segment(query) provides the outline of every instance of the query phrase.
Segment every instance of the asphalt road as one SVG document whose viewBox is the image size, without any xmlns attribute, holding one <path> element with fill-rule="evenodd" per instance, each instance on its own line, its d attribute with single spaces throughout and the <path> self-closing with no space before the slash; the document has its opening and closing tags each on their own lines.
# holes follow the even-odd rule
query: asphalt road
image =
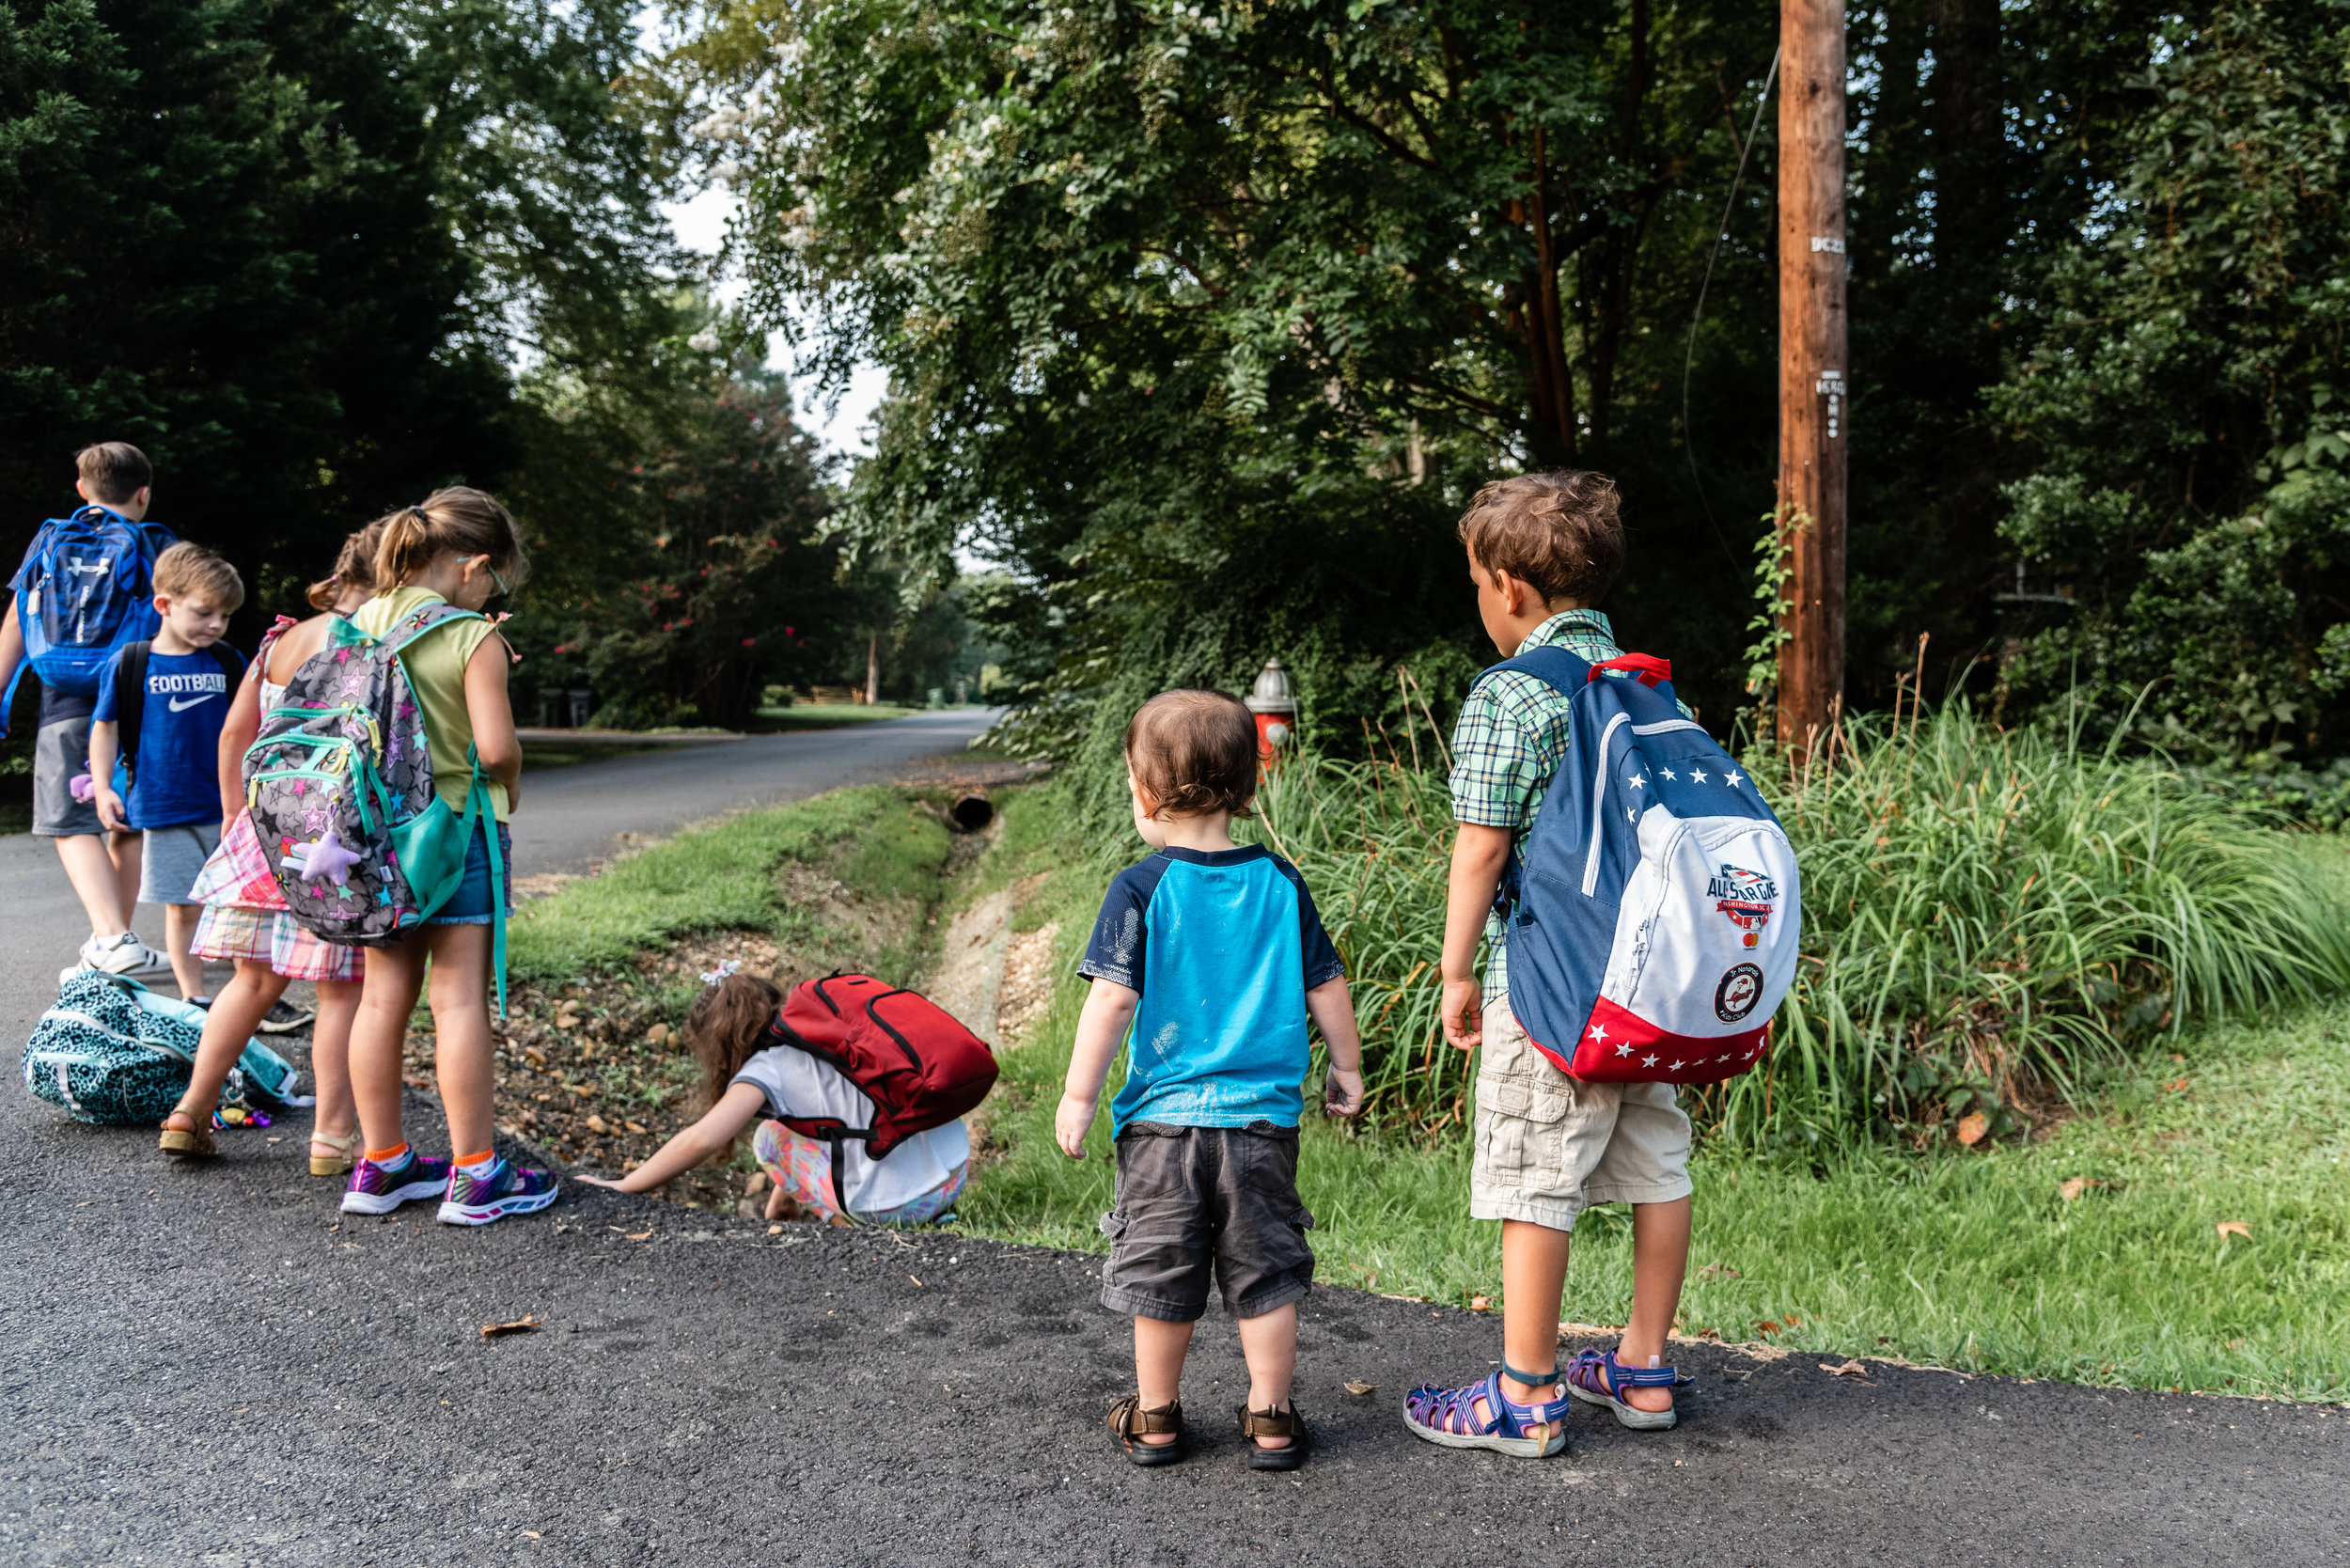
<svg viewBox="0 0 2350 1568">
<path fill-rule="evenodd" d="M 1228 1321 L 1204 1324 L 1186 1392 L 1200 1448 L 1183 1466 L 1137 1471 L 1112 1451 L 1100 1416 L 1130 1378 L 1127 1323 L 1095 1307 L 1090 1260 L 954 1237 L 763 1228 L 572 1185 L 549 1215 L 469 1231 L 435 1226 L 425 1204 L 386 1219 L 346 1219 L 303 1165 L 302 1122 L 226 1136 L 214 1165 L 166 1166 L 143 1133 L 79 1127 L 22 1093 L 0 1094 L 0 1320 L 8 1352 L 0 1362 L 0 1563 L 2337 1563 L 2350 1560 L 2344 1410 L 2032 1385 L 1871 1364 L 1868 1380 L 1827 1376 L 1817 1355 L 1766 1360 L 1697 1348 L 1679 1430 L 1643 1435 L 1578 1415 L 1568 1454 L 1540 1464 L 1430 1449 L 1401 1429 L 1396 1406 L 1415 1380 L 1482 1373 L 1498 1346 L 1489 1319 L 1330 1288 L 1305 1304 L 1298 1397 L 1323 1445 L 1294 1477 L 1247 1471 L 1230 1412 L 1246 1381 Z M 595 857 L 641 797 L 635 781 L 670 758 L 638 757 L 580 769 L 570 828 L 542 854 Z M 22 1022 L 43 999 L 22 982 L 69 935 L 8 909 L 5 1010 Z M 484 1341 L 479 1327 L 529 1315 L 542 1329 Z M 0 840 L 0 900 L 18 888 L 24 869 Z M 525 793 L 525 818 L 561 792 Z M 708 811 L 668 799 L 671 822 Z"/>
</svg>

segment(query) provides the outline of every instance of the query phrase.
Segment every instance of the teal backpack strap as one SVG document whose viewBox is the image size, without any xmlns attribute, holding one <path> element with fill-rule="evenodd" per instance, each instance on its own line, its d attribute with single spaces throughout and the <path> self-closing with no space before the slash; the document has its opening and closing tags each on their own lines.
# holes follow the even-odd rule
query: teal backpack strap
<svg viewBox="0 0 2350 1568">
<path fill-rule="evenodd" d="M 497 823 L 478 757 L 478 745 L 468 745 L 468 760 L 471 771 L 465 816 L 468 830 L 478 812 L 490 870 L 493 909 L 494 948 L 493 958 L 495 988 L 499 1015 L 507 1016 L 505 872 L 496 835 Z"/>
</svg>

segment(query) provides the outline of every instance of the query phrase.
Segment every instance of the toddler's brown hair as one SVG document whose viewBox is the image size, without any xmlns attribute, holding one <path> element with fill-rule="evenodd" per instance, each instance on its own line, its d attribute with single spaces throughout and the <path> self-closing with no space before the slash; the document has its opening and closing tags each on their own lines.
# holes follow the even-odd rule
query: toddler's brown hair
<svg viewBox="0 0 2350 1568">
<path fill-rule="evenodd" d="M 1260 744 L 1252 714 L 1238 698 L 1218 690 L 1182 689 L 1163 693 L 1147 701 L 1136 713 L 1123 739 L 1129 771 L 1158 810 L 1189 815 L 1223 810 L 1246 818 L 1256 789 Z"/>
<path fill-rule="evenodd" d="M 156 596 L 177 600 L 196 594 L 209 594 L 216 607 L 231 614 L 242 606 L 245 596 L 241 577 L 232 565 L 210 548 L 183 541 L 165 549 L 156 559 L 152 579 Z"/>
<path fill-rule="evenodd" d="M 1604 597 L 1622 567 L 1626 549 L 1614 480 L 1590 471 L 1559 470 L 1493 481 L 1481 486 L 1459 523 L 1459 534 L 1474 561 L 1488 572 L 1505 572 L 1534 589 L 1547 604 L 1565 598 L 1589 606 Z"/>
</svg>

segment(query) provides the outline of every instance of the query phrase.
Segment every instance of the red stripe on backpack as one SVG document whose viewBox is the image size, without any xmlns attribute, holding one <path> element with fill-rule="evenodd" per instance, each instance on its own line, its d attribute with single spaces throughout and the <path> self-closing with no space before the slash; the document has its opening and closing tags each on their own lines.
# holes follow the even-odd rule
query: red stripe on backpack
<svg viewBox="0 0 2350 1568">
<path fill-rule="evenodd" d="M 831 1142 L 834 1150 L 835 1200 L 846 1211 L 840 1150 L 850 1138 L 865 1142 L 869 1157 L 879 1160 L 908 1137 L 953 1121 L 978 1106 L 998 1077 L 998 1068 L 990 1047 L 945 1010 L 915 991 L 893 987 L 867 974 L 838 973 L 793 986 L 771 1032 L 777 1042 L 804 1051 L 838 1071 L 872 1103 L 871 1127 L 851 1128 L 830 1118 L 786 1118 L 784 1123 L 804 1136 Z"/>
</svg>

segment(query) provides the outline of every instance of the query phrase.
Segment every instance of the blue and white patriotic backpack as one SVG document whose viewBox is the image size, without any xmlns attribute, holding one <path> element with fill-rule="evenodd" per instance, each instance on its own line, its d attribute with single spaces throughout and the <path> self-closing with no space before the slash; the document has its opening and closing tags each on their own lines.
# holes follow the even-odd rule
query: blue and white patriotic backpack
<svg viewBox="0 0 2350 1568">
<path fill-rule="evenodd" d="M 163 525 L 133 523 L 104 506 L 91 505 L 42 525 L 28 550 L 17 588 L 18 619 L 25 642 L 26 663 L 19 667 L 0 702 L 0 731 L 4 731 L 7 702 L 27 668 L 52 690 L 94 696 L 105 666 L 125 643 L 154 636 L 162 624 L 153 605 L 152 572 L 156 557 L 178 539 Z"/>
<path fill-rule="evenodd" d="M 1668 662 L 1634 653 L 1595 666 L 1559 647 L 1540 647 L 1493 667 L 1543 679 L 1571 702 L 1571 745 L 1532 825 L 1519 844 L 1512 886 L 1505 883 L 1510 1003 L 1532 1043 L 1563 1071 L 1583 1081 L 1705 1083 L 1745 1073 L 1762 1058 L 1769 1022 L 1795 976 L 1800 931 L 1799 875 L 1791 842 L 1753 782 L 1672 697 Z M 1604 670 L 1625 670 L 1637 679 L 1603 678 Z"/>
</svg>

